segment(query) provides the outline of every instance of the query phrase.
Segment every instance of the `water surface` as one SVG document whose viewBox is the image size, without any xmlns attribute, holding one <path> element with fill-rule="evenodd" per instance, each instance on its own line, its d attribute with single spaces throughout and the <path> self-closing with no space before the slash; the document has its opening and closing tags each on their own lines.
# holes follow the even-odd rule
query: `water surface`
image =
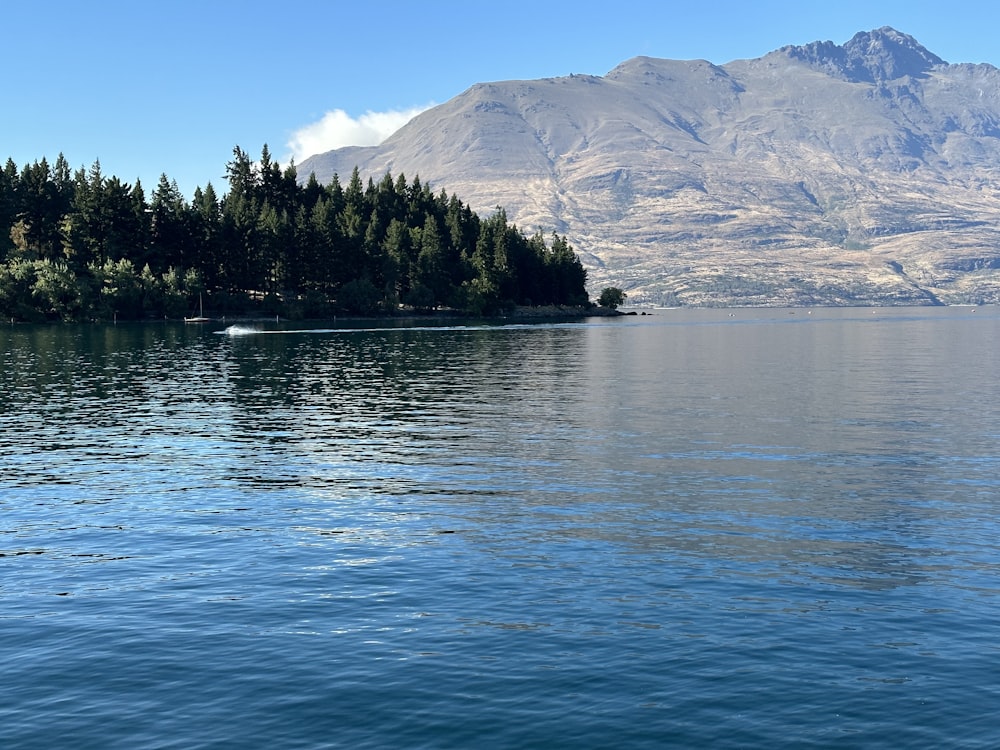
<svg viewBox="0 0 1000 750">
<path fill-rule="evenodd" d="M 994 747 L 1000 740 L 993 714 L 1000 698 L 998 508 L 1000 493 L 1000 314 L 990 307 L 873 310 L 659 311 L 652 316 L 528 326 L 467 325 L 301 330 L 219 335 L 220 325 L 6 326 L 0 332 L 0 741 L 2 747 L 618 747 L 711 746 Z"/>
</svg>

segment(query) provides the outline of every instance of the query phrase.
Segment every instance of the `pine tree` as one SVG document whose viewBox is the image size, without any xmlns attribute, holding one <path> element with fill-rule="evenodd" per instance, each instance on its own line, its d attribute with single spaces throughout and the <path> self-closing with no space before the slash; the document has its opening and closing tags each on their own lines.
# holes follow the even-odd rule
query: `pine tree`
<svg viewBox="0 0 1000 750">
<path fill-rule="evenodd" d="M 62 259 L 61 228 L 64 214 L 68 207 L 52 179 L 52 175 L 47 160 L 44 158 L 26 166 L 21 171 L 16 192 L 16 221 L 21 222 L 21 252 L 24 257 L 54 260 Z"/>
<path fill-rule="evenodd" d="M 196 187 L 191 208 L 192 255 L 191 260 L 192 265 L 208 288 L 215 289 L 221 287 L 223 254 L 221 209 L 213 185 L 209 181 L 204 190 Z"/>
<path fill-rule="evenodd" d="M 512 304 L 586 304 L 585 270 L 565 238 L 553 233 L 551 250 L 539 232 L 529 239 L 509 221 L 502 207 L 485 220 L 444 189 L 435 195 L 428 184 L 387 173 L 376 183 L 370 177 L 365 186 L 356 167 L 345 189 L 336 174 L 327 186 L 320 186 L 313 175 L 300 187 L 293 164 L 282 170 L 265 145 L 257 165 L 237 146 L 226 168 L 230 190 L 219 200 L 210 182 L 188 205 L 174 181 L 162 174 L 148 205 L 139 181 L 132 186 L 104 174 L 99 161 L 72 174 L 62 154 L 52 169 L 44 159 L 19 170 L 9 158 L 0 178 L 0 307 L 18 316 L 78 317 L 85 314 L 137 316 L 189 309 L 192 295 L 221 293 L 216 302 L 226 310 L 227 294 L 242 305 L 295 305 L 300 310 L 325 310 L 334 298 L 344 308 L 356 311 L 393 310 L 401 299 L 420 309 L 449 304 L 487 313 Z"/>
<path fill-rule="evenodd" d="M 9 250 L 13 248 L 13 243 L 10 235 L 10 231 L 14 224 L 18 209 L 18 168 L 12 159 L 8 158 L 5 166 L 0 173 L 0 262 L 7 257 Z"/>
<path fill-rule="evenodd" d="M 163 271 L 171 267 L 189 267 L 194 260 L 192 223 L 190 219 L 188 207 L 175 181 L 169 180 L 166 174 L 161 174 L 157 187 L 152 197 L 150 206 L 151 258 L 155 267 Z M 142 258 L 143 265 L 148 259 Z"/>
</svg>

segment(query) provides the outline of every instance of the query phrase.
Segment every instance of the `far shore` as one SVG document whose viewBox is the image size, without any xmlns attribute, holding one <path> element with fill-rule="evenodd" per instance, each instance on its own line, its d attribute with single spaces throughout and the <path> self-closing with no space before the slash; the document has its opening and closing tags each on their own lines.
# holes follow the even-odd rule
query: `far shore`
<svg viewBox="0 0 1000 750">
<path fill-rule="evenodd" d="M 590 317 L 613 317 L 639 314 L 634 311 L 627 312 L 600 306 L 569 306 L 552 305 L 548 306 L 519 306 L 510 310 L 491 315 L 480 315 L 453 309 L 440 309 L 427 311 L 403 310 L 390 314 L 374 314 L 368 315 L 356 313 L 337 314 L 327 318 L 289 318 L 278 315 L 270 316 L 257 314 L 225 316 L 213 316 L 207 313 L 208 323 L 238 323 L 291 322 L 299 320 L 397 321 L 443 320 L 460 319 L 467 320 L 476 319 L 493 321 L 515 319 L 539 321 L 544 320 L 553 320 L 580 319 Z"/>
<path fill-rule="evenodd" d="M 315 320 L 368 321 L 426 321 L 454 319 L 496 321 L 515 319 L 529 321 L 564 320 L 589 318 L 646 315 L 651 313 L 632 310 L 624 311 L 595 305 L 587 306 L 580 305 L 576 306 L 549 305 L 545 306 L 520 306 L 490 315 L 479 315 L 455 309 L 415 310 L 400 310 L 394 313 L 371 314 L 355 313 L 333 314 L 323 317 L 289 317 L 278 314 L 268 315 L 257 312 L 217 315 L 206 309 L 204 320 L 195 321 L 184 318 L 94 318 L 77 321 L 31 321 L 10 319 L 10 325 L 24 324 L 125 323 L 186 323 L 192 326 L 221 324 L 293 322 Z"/>
</svg>

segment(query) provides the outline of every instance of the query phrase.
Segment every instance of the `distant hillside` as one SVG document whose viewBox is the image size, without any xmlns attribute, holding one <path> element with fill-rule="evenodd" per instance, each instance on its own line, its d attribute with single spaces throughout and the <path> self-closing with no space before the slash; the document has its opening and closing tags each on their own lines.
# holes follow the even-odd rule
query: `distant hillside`
<svg viewBox="0 0 1000 750">
<path fill-rule="evenodd" d="M 479 84 L 417 117 L 378 147 L 342 149 L 311 157 L 298 166 L 300 180 L 313 172 L 325 183 L 337 172 L 345 181 L 355 166 L 376 181 L 389 170 L 456 192 L 474 209 L 487 214 L 500 204 L 523 230 L 565 233 L 584 259 L 592 290 L 611 283 L 627 289 L 630 302 L 657 304 L 858 304 L 1000 302 L 1000 70 L 990 65 L 948 64 L 903 33 L 884 28 L 858 34 L 842 46 L 827 41 L 781 48 L 761 58 L 724 64 L 639 57 L 626 61 L 607 74 Z"/>
</svg>

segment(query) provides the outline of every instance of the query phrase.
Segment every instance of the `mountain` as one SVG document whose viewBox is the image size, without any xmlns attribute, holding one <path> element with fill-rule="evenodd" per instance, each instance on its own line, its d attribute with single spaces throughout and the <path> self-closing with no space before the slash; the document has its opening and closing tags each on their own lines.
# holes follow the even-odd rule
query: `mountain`
<svg viewBox="0 0 1000 750">
<path fill-rule="evenodd" d="M 297 169 L 301 179 L 313 172 L 322 183 L 339 174 L 344 181 L 356 165 L 364 178 L 404 174 L 456 194 L 481 214 L 501 206 L 523 230 L 565 233 L 587 266 L 591 289 L 613 284 L 627 290 L 630 303 L 715 305 L 1000 303 L 1000 70 L 988 64 L 948 64 L 905 34 L 887 27 L 858 34 L 841 46 L 827 41 L 782 48 L 761 57 L 718 65 L 702 60 L 630 59 L 602 77 L 588 75 L 477 84 L 451 100 L 421 114 L 377 147 L 340 149 L 308 158 Z"/>
</svg>

